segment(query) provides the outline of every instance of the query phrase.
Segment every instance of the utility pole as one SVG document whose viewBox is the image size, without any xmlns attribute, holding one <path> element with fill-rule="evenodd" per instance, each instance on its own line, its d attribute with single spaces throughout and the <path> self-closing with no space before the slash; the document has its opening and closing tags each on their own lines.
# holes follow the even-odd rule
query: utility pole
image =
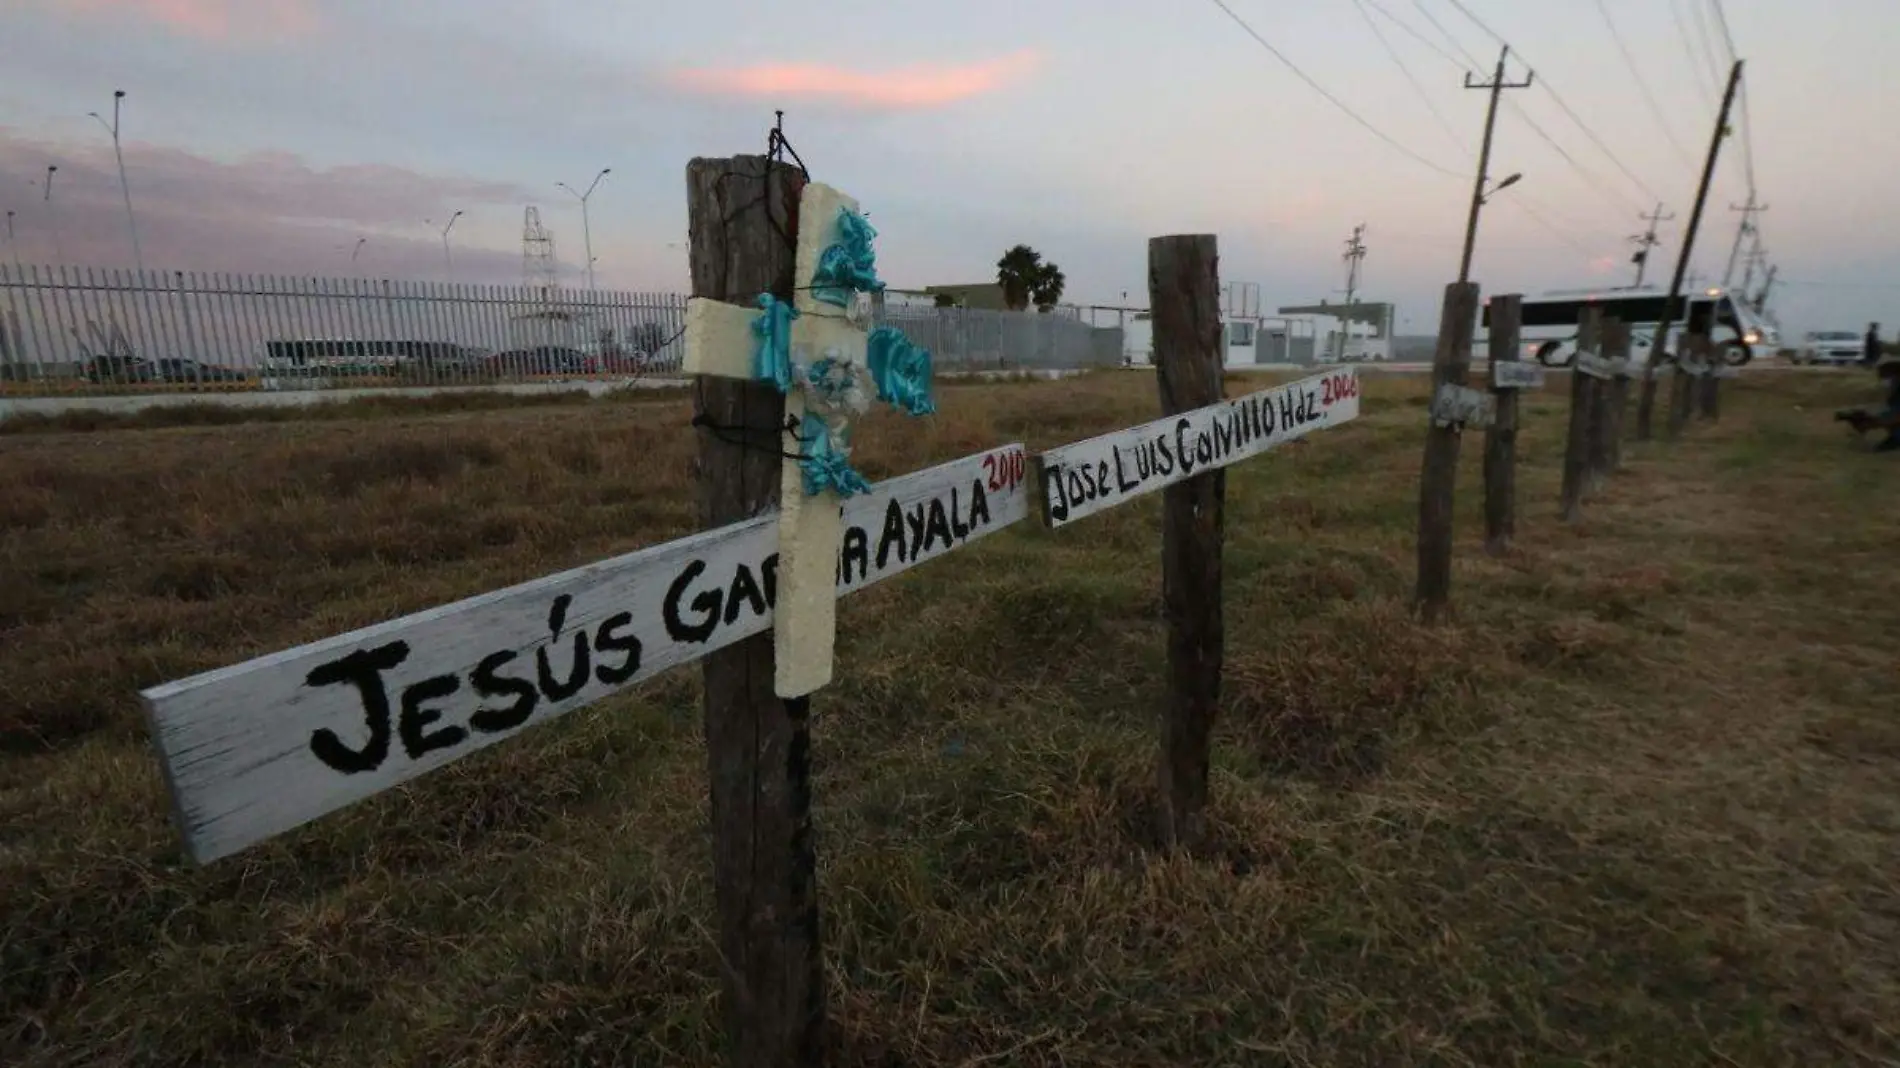
<svg viewBox="0 0 1900 1068">
<path fill-rule="evenodd" d="M 1638 250 L 1631 259 L 1637 265 L 1637 273 L 1632 288 L 1639 288 L 1642 284 L 1650 251 L 1660 244 L 1655 232 L 1659 222 L 1674 221 L 1674 214 L 1663 214 L 1663 206 L 1660 202 L 1653 213 L 1638 216 L 1649 224 L 1644 234 L 1633 236 L 1629 239 L 1638 246 Z"/>
<path fill-rule="evenodd" d="M 1774 283 L 1778 267 L 1771 265 L 1768 270 L 1762 287 L 1752 302 L 1753 309 L 1757 315 L 1764 314 L 1765 305 Z"/>
<path fill-rule="evenodd" d="M 1768 250 L 1762 247 L 1757 236 L 1749 252 L 1744 258 L 1745 273 L 1741 288 L 1741 292 L 1745 295 L 1751 287 L 1757 269 L 1767 264 Z"/>
<path fill-rule="evenodd" d="M 1350 332 L 1360 266 L 1367 253 L 1367 249 L 1362 239 L 1366 226 L 1363 222 L 1355 227 L 1351 237 L 1346 243 L 1346 251 L 1343 257 L 1348 266 L 1348 275 L 1345 292 L 1345 310 L 1341 320 L 1341 329 L 1337 346 L 1336 359 L 1343 362 L 1345 355 L 1347 338 Z"/>
<path fill-rule="evenodd" d="M 1474 249 L 1479 212 L 1486 198 L 1484 187 L 1488 179 L 1488 169 L 1496 117 L 1501 91 L 1506 88 L 1528 88 L 1532 83 L 1535 73 L 1527 71 L 1527 78 L 1521 83 L 1507 83 L 1504 79 L 1505 64 L 1508 56 L 1508 44 L 1502 48 L 1493 80 L 1488 83 L 1474 82 L 1468 72 L 1465 78 L 1465 89 L 1488 89 L 1490 96 L 1478 169 L 1472 197 L 1458 282 L 1467 282 Z M 1515 180 L 1515 174 L 1498 188 Z"/>
<path fill-rule="evenodd" d="M 1653 369 L 1666 345 L 1678 303 L 1721 146 L 1729 131 L 1729 117 L 1743 72 L 1743 60 L 1737 59 L 1733 64 L 1710 143 L 1691 216 L 1688 222 L 1662 318 L 1651 340 L 1646 366 Z M 1638 413 L 1638 439 L 1649 438 L 1657 383 L 1653 373 L 1645 375 Z"/>
<path fill-rule="evenodd" d="M 1730 204 L 1730 210 L 1742 213 L 1742 217 L 1723 279 L 1722 285 L 1725 289 L 1732 284 L 1733 276 L 1744 240 L 1757 231 L 1754 221 L 1755 216 L 1770 209 L 1768 205 L 1757 205 L 1752 190 L 1746 204 L 1739 206 Z M 1756 244 L 1760 241 L 1757 235 Z"/>
</svg>

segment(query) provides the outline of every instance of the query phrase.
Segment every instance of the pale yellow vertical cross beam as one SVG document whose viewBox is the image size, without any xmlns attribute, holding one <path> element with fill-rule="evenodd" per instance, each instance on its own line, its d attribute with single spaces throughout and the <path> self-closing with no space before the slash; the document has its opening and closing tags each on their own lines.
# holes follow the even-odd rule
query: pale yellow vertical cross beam
<svg viewBox="0 0 1900 1068">
<path fill-rule="evenodd" d="M 787 458 L 782 465 L 776 601 L 774 606 L 775 692 L 783 698 L 803 697 L 832 681 L 836 631 L 836 561 L 842 537 L 842 501 L 830 487 L 815 496 L 806 496 L 800 463 L 790 457 L 801 454 L 800 434 L 807 404 L 796 385 L 786 397 L 787 426 L 781 446 Z M 866 360 L 867 330 L 847 318 L 847 309 L 817 300 L 811 286 L 824 251 L 840 239 L 840 210 L 858 211 L 857 201 L 821 183 L 807 183 L 802 194 L 795 270 L 797 282 L 790 346 L 792 365 L 806 367 L 827 356 L 861 374 Z M 688 303 L 683 372 L 749 379 L 754 375 L 752 323 L 761 311 L 696 297 Z"/>
</svg>

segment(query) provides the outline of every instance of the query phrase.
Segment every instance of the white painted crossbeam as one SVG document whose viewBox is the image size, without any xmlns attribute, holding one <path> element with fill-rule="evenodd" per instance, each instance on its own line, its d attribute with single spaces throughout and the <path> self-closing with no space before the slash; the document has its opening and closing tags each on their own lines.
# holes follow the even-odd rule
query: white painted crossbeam
<svg viewBox="0 0 1900 1068">
<path fill-rule="evenodd" d="M 1329 372 L 1225 402 L 1050 450 L 1039 457 L 1044 519 L 1051 528 L 1065 525 L 1203 472 L 1232 464 L 1313 432 L 1354 419 L 1359 415 L 1359 379 L 1356 369 Z"/>
<path fill-rule="evenodd" d="M 187 850 L 199 863 L 215 860 L 452 762 L 470 753 L 769 628 L 778 587 L 776 515 L 767 515 L 144 691 L 143 695 Z M 1028 511 L 1025 450 L 1016 443 L 882 483 L 844 503 L 835 584 L 841 597 L 1024 519 Z"/>
</svg>

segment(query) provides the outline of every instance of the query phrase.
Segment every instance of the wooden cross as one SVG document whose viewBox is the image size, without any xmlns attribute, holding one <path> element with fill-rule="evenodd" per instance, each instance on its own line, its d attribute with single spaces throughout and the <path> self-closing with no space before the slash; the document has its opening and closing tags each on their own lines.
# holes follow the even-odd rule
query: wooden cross
<svg viewBox="0 0 1900 1068">
<path fill-rule="evenodd" d="M 835 485 L 807 494 L 804 457 L 812 450 L 807 390 L 796 386 L 787 390 L 780 506 L 776 602 L 774 607 L 775 691 L 782 698 L 802 697 L 828 684 L 832 677 L 836 624 L 835 568 L 841 537 L 841 499 Z M 856 200 L 815 181 L 806 185 L 801 196 L 795 271 L 798 282 L 788 340 L 792 365 L 802 371 L 829 357 L 828 372 L 866 384 L 867 330 L 847 312 L 858 294 L 845 287 L 821 288 L 814 285 L 827 251 L 845 242 L 846 215 L 860 219 Z M 688 302 L 683 369 L 686 373 L 756 380 L 755 324 L 763 316 L 774 318 L 771 306 L 749 308 L 696 297 Z M 828 413 L 834 446 L 846 448 L 844 412 Z M 843 307 L 821 298 L 847 298 Z"/>
</svg>

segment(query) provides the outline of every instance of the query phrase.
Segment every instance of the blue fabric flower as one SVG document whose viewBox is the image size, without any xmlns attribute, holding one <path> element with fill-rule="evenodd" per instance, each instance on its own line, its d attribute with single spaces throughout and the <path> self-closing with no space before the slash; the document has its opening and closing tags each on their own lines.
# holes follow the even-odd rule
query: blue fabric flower
<svg viewBox="0 0 1900 1068">
<path fill-rule="evenodd" d="M 759 380 L 773 382 L 782 394 L 790 391 L 793 382 L 790 348 L 791 338 L 791 321 L 799 316 L 799 312 L 790 304 L 780 302 L 771 293 L 763 293 L 756 299 L 762 313 L 752 321 L 752 331 L 755 337 L 753 376 Z"/>
<path fill-rule="evenodd" d="M 807 412 L 801 427 L 801 474 L 805 496 L 816 496 L 829 487 L 842 499 L 870 491 L 869 483 L 848 463 L 848 446 L 844 441 L 834 439 L 831 428 L 816 414 Z M 839 438 L 845 437 L 841 430 Z"/>
<path fill-rule="evenodd" d="M 821 253 L 811 284 L 815 300 L 841 307 L 848 306 L 855 292 L 876 293 L 885 288 L 876 275 L 873 241 L 877 233 L 859 213 L 841 206 L 838 221 L 841 238 Z"/>
<path fill-rule="evenodd" d="M 892 405 L 912 416 L 928 415 L 935 413 L 932 365 L 929 351 L 913 344 L 898 328 L 885 326 L 870 332 L 867 339 L 867 363 L 876 387 L 878 400 Z"/>
</svg>

